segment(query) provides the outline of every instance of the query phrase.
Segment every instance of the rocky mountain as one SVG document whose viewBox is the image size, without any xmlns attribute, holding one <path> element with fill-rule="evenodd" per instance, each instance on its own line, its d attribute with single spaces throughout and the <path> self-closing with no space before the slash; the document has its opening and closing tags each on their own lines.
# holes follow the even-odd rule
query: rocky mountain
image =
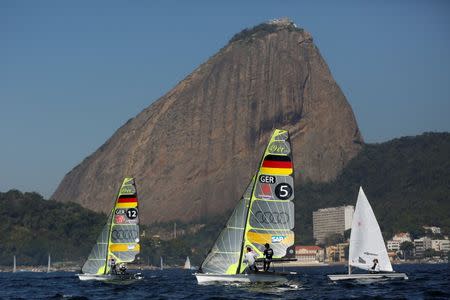
<svg viewBox="0 0 450 300">
<path fill-rule="evenodd" d="M 276 127 L 290 130 L 297 181 L 327 182 L 334 179 L 349 161 L 360 151 L 363 141 L 351 108 L 314 43 L 310 34 L 288 20 L 265 23 L 236 34 L 225 47 L 194 71 L 171 90 L 117 130 L 109 140 L 66 175 L 51 198 L 65 202 L 72 201 L 97 211 L 109 210 L 122 178 L 126 176 L 135 176 L 141 201 L 140 210 L 142 221 L 148 223 L 176 220 L 187 221 L 208 218 L 224 212 L 235 205 L 256 168 L 271 132 Z"/>
</svg>

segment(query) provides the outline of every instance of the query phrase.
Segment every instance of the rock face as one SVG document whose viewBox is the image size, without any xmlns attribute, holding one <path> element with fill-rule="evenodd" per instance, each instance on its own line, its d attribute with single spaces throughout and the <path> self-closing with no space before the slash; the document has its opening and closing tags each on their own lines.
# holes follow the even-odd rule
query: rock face
<svg viewBox="0 0 450 300">
<path fill-rule="evenodd" d="M 195 70 L 170 91 L 121 127 L 108 141 L 65 176 L 52 197 L 59 201 L 72 201 L 97 211 L 109 211 L 123 177 L 135 176 L 140 200 L 140 216 L 144 223 L 175 220 L 189 221 L 221 214 L 233 207 L 239 199 L 257 166 L 271 132 L 275 128 L 289 129 L 291 135 L 296 179 L 324 182 L 334 179 L 350 159 L 354 157 L 361 148 L 362 140 L 353 112 L 308 33 L 289 22 L 283 21 L 262 24 L 237 34 L 224 48 Z"/>
</svg>

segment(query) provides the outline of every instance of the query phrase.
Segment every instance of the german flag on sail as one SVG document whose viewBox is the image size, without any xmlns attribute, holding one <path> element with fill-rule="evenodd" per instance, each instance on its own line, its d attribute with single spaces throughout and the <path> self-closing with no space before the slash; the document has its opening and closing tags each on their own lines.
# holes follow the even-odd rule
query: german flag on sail
<svg viewBox="0 0 450 300">
<path fill-rule="evenodd" d="M 137 198 L 136 195 L 121 195 L 118 200 L 118 203 L 126 203 L 137 202 Z"/>
<path fill-rule="evenodd" d="M 293 167 L 292 162 L 289 156 L 280 155 L 276 155 L 268 154 L 264 159 L 261 168 L 261 173 L 273 175 L 288 175 L 292 174 L 293 170 Z"/>
<path fill-rule="evenodd" d="M 116 208 L 133 208 L 137 207 L 138 203 L 137 195 L 135 194 L 133 195 L 120 195 L 118 199 L 116 204 Z"/>
</svg>

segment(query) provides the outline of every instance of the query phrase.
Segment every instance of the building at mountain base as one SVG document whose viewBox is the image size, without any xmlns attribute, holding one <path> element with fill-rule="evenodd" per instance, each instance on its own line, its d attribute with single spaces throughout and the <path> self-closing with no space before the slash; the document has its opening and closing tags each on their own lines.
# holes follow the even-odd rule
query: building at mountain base
<svg viewBox="0 0 450 300">
<path fill-rule="evenodd" d="M 325 208 L 313 212 L 313 236 L 316 241 L 316 244 L 323 244 L 328 236 L 335 234 L 339 234 L 343 236 L 345 231 L 346 230 L 351 228 L 352 219 L 354 211 L 354 206 L 350 205 L 337 207 Z"/>
</svg>

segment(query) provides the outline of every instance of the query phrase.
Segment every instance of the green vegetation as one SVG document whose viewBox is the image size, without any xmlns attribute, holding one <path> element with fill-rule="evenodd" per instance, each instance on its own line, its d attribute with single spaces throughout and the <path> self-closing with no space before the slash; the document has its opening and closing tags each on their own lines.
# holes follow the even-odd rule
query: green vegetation
<svg viewBox="0 0 450 300">
<path fill-rule="evenodd" d="M 415 137 L 405 137 L 378 144 L 365 144 L 362 150 L 346 167 L 341 174 L 335 181 L 328 183 L 304 183 L 296 185 L 296 237 L 298 243 L 313 243 L 312 232 L 312 212 L 317 209 L 342 205 L 355 205 L 359 187 L 362 186 L 372 206 L 385 238 L 390 239 L 396 231 L 409 231 L 413 237 L 424 235 L 423 225 L 433 225 L 441 227 L 444 233 L 450 233 L 450 165 L 450 133 L 426 133 Z"/>
<path fill-rule="evenodd" d="M 322 246 L 329 246 L 334 245 L 345 242 L 344 237 L 342 234 L 331 234 L 326 237 L 324 242 Z"/>
<path fill-rule="evenodd" d="M 412 242 L 406 241 L 400 244 L 400 250 L 402 250 L 404 255 L 403 256 L 404 259 L 408 259 L 412 257 L 413 257 L 414 245 Z"/>
<path fill-rule="evenodd" d="M 16 190 L 11 190 L 5 193 L 0 193 L 0 233 L 0 265 L 11 265 L 13 255 L 17 256 L 18 265 L 43 265 L 47 263 L 47 257 L 50 252 L 53 261 L 81 260 L 86 257 L 93 245 L 106 219 L 106 215 L 93 212 L 73 203 L 62 203 L 51 200 L 45 200 L 38 193 L 22 193 Z"/>
<path fill-rule="evenodd" d="M 142 251 L 141 255 L 143 264 L 148 262 L 153 265 L 159 265 L 161 255 L 165 263 L 175 265 L 183 265 L 188 255 L 193 265 L 199 265 L 204 258 L 218 236 L 231 211 L 222 217 L 208 221 L 206 226 L 202 226 L 196 233 L 180 234 L 177 239 L 163 240 L 156 238 L 147 237 L 142 240 Z M 163 223 L 161 224 L 154 224 L 150 226 L 146 226 L 146 232 L 150 231 L 157 232 L 164 232 L 171 231 L 173 227 L 173 223 Z M 196 223 L 181 223 L 177 222 L 177 227 L 179 232 L 187 231 L 191 228 L 200 224 Z"/>
</svg>

